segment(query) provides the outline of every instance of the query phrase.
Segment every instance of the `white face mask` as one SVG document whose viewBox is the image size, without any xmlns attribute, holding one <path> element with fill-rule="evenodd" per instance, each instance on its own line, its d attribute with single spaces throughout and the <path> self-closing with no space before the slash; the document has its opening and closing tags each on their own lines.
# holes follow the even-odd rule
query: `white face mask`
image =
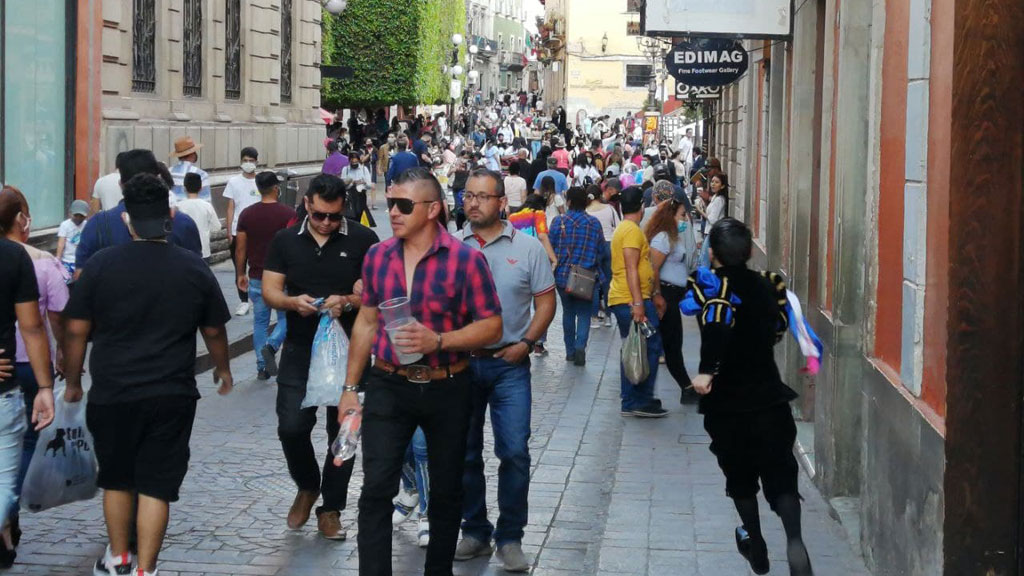
<svg viewBox="0 0 1024 576">
<path fill-rule="evenodd" d="M 241 168 L 243 172 L 247 174 L 251 174 L 255 172 L 257 167 L 255 163 L 250 162 L 246 162 L 241 164 Z"/>
</svg>

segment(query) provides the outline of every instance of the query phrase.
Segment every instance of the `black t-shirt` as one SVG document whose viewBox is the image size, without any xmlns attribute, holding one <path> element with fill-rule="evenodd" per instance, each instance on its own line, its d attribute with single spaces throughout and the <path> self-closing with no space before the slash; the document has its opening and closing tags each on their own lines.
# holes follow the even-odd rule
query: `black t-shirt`
<svg viewBox="0 0 1024 576">
<path fill-rule="evenodd" d="M 0 348 L 3 352 L 0 357 L 7 359 L 13 363 L 16 355 L 16 318 L 15 305 L 39 300 L 38 286 L 32 261 L 24 248 L 16 243 L 0 237 Z M 17 384 L 11 379 L 0 383 L 0 393 L 14 389 Z"/>
<path fill-rule="evenodd" d="M 77 282 L 63 314 L 70 319 L 91 320 L 93 345 L 89 363 L 93 382 L 88 401 L 98 404 L 116 404 L 167 396 L 199 397 L 195 378 L 196 340 L 198 328 L 223 326 L 231 317 L 219 285 L 213 273 L 199 255 L 174 245 L 164 243 L 135 241 L 106 249 L 96 254 Z"/>
<path fill-rule="evenodd" d="M 290 296 L 307 295 L 316 298 L 352 294 L 354 284 L 361 278 L 362 266 L 369 248 L 380 241 L 378 236 L 371 230 L 352 220 L 345 219 L 342 230 L 334 234 L 321 248 L 310 234 L 303 223 L 278 232 L 271 244 L 263 270 L 285 275 L 285 289 Z M 286 341 L 299 348 L 310 349 L 319 324 L 318 314 L 304 317 L 293 311 L 288 311 Z M 341 315 L 340 320 L 346 334 L 350 334 L 356 316 L 356 312 Z"/>
</svg>

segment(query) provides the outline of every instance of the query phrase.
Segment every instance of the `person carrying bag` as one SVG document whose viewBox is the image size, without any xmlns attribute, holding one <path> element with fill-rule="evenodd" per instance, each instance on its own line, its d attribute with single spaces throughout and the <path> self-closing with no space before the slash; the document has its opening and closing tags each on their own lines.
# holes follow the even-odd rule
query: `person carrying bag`
<svg viewBox="0 0 1024 576">
<path fill-rule="evenodd" d="M 590 330 L 592 304 L 597 283 L 603 273 L 598 263 L 609 257 L 600 221 L 584 212 L 589 201 L 584 188 L 574 187 L 567 191 L 569 212 L 555 218 L 551 225 L 550 239 L 558 261 L 555 270 L 556 284 L 563 308 L 563 331 L 566 349 L 566 359 L 578 366 L 585 366 L 585 352 Z"/>
</svg>

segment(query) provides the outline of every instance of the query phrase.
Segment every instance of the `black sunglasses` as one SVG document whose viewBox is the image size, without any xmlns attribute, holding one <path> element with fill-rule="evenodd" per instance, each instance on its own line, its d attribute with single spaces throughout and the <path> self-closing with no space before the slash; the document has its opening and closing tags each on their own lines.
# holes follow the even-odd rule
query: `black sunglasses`
<svg viewBox="0 0 1024 576">
<path fill-rule="evenodd" d="M 400 213 L 407 216 L 413 212 L 417 204 L 431 204 L 436 201 L 415 201 L 405 198 L 387 198 L 386 200 L 388 209 L 389 211 L 397 206 Z"/>
<path fill-rule="evenodd" d="M 339 212 L 326 213 L 322 212 L 310 212 L 309 215 L 314 221 L 321 222 L 327 219 L 334 223 L 339 222 L 344 218 L 343 214 Z"/>
</svg>

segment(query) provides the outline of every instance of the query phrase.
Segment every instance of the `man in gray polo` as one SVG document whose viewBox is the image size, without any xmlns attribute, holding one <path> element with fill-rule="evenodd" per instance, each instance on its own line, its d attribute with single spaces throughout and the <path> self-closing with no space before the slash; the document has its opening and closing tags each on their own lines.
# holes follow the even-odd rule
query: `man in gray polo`
<svg viewBox="0 0 1024 576">
<path fill-rule="evenodd" d="M 456 550 L 455 560 L 465 560 L 490 554 L 492 537 L 506 572 L 526 572 L 530 566 L 520 545 L 527 520 L 530 465 L 528 442 L 530 436 L 531 394 L 530 351 L 551 323 L 556 310 L 553 273 L 544 247 L 536 238 L 517 232 L 511 224 L 499 218 L 507 203 L 502 178 L 497 172 L 481 169 L 473 172 L 467 181 L 463 199 L 469 225 L 456 236 L 483 252 L 492 271 L 502 309 L 503 337 L 494 348 L 474 351 L 472 355 L 473 401 L 465 465 L 462 538 Z M 488 521 L 483 458 L 483 432 L 485 412 L 489 405 L 496 453 L 500 461 L 498 476 L 498 504 L 500 512 L 496 528 Z M 531 307 L 537 311 L 531 320 Z"/>
</svg>

